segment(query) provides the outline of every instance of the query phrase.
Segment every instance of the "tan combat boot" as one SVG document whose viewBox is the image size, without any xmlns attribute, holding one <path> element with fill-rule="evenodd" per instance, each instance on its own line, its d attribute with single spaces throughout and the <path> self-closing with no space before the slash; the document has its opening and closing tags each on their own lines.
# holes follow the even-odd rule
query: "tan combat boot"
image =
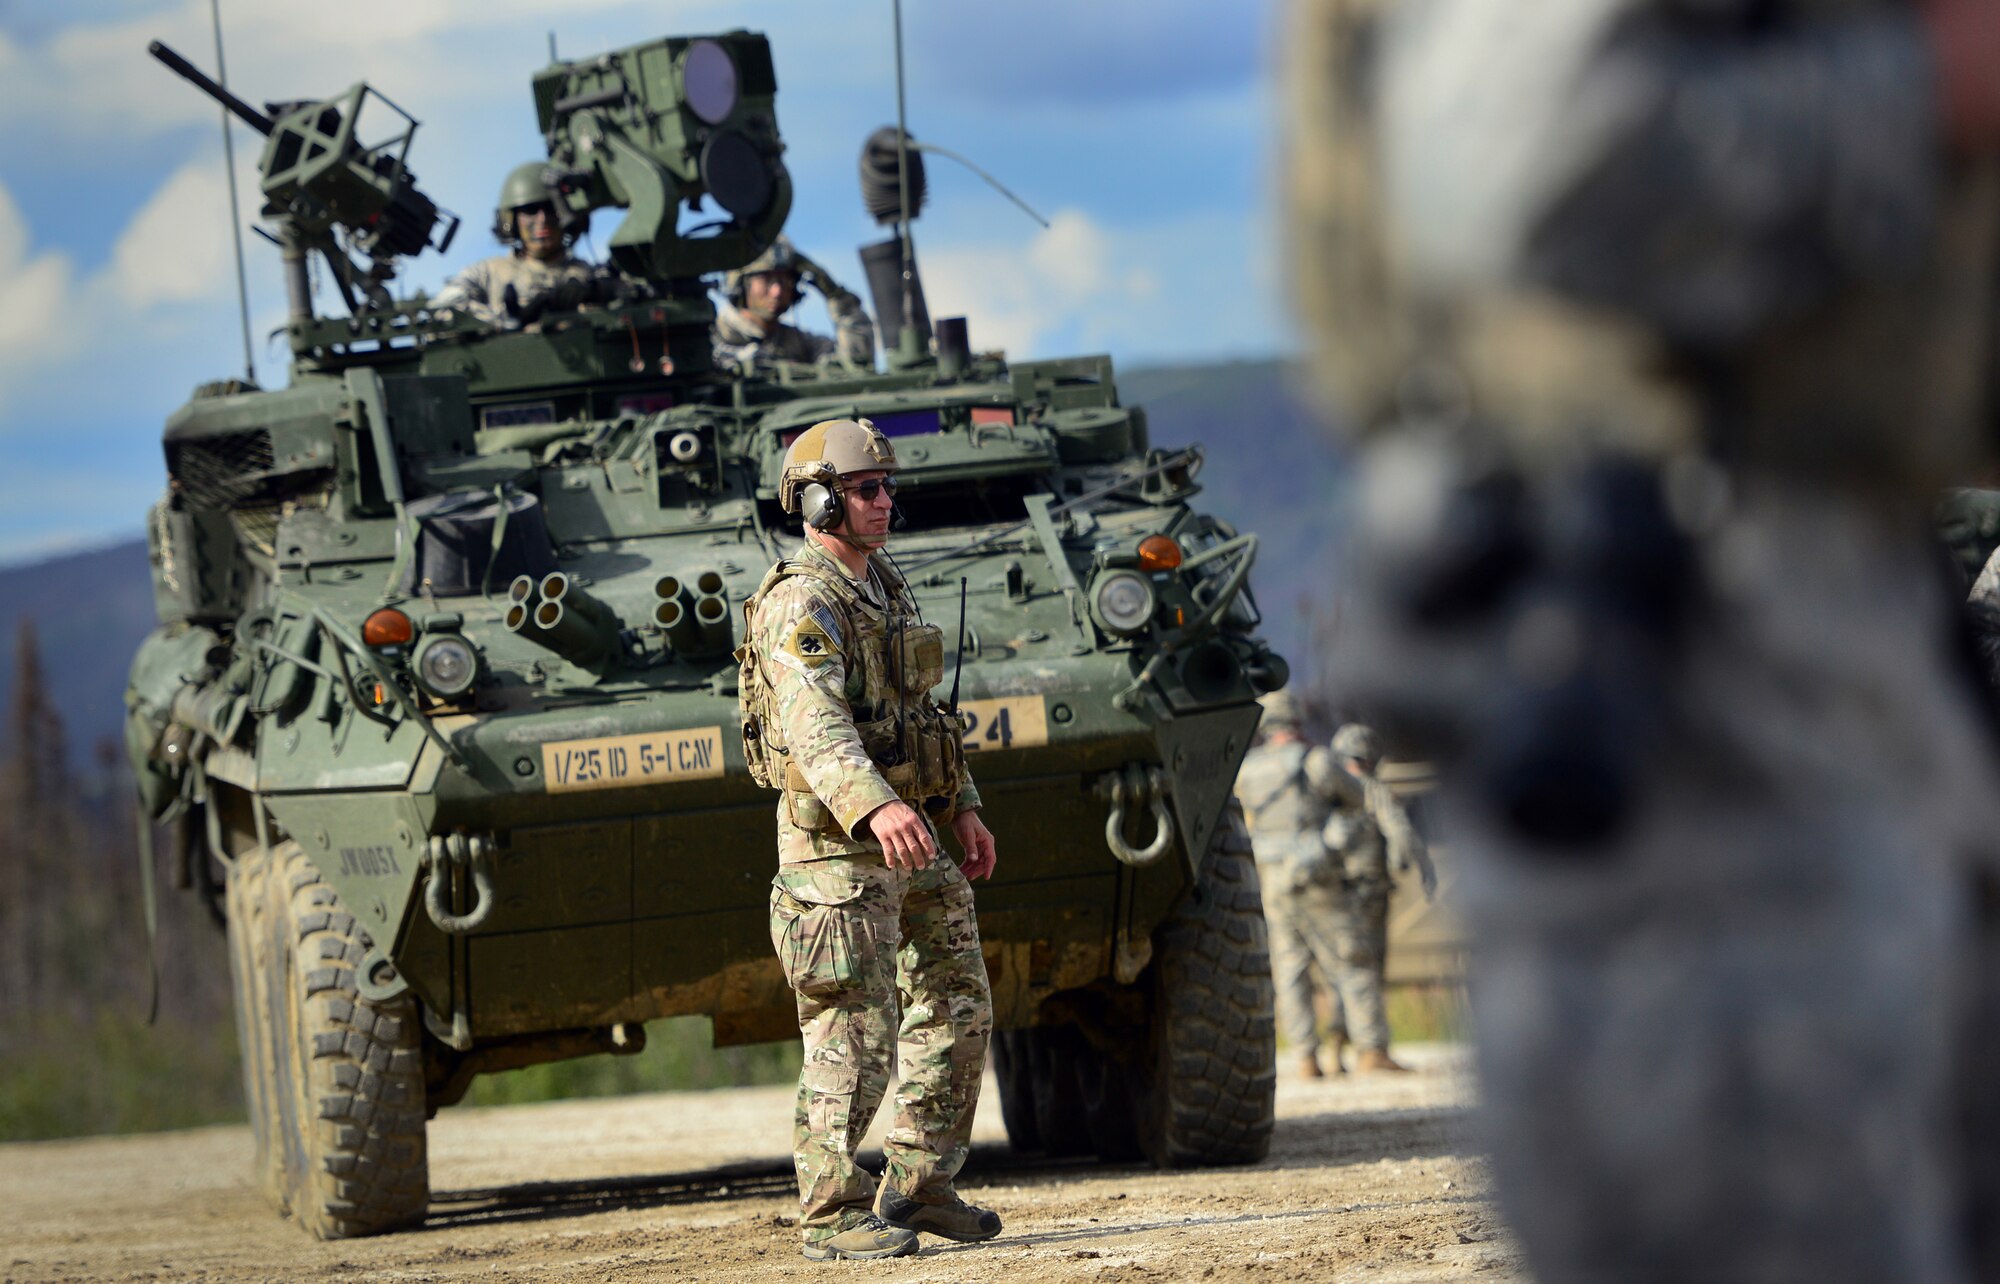
<svg viewBox="0 0 2000 1284">
<path fill-rule="evenodd" d="M 1313 1051 L 1302 1052 L 1298 1067 L 1298 1073 L 1300 1078 L 1308 1080 L 1318 1080 L 1325 1077 L 1316 1055 Z"/>
<path fill-rule="evenodd" d="M 817 1239 L 808 1239 L 802 1247 L 803 1256 L 812 1261 L 842 1260 L 868 1260 L 896 1257 L 916 1253 L 919 1248 L 918 1236 L 912 1230 L 893 1226 L 871 1213 L 856 1213 L 845 1218 L 841 1229 Z"/>
<path fill-rule="evenodd" d="M 877 1194 L 876 1212 L 881 1222 L 910 1231 L 934 1234 L 961 1243 L 977 1242 L 993 1238 L 1001 1232 L 1002 1222 L 997 1213 L 971 1205 L 955 1195 L 946 1203 L 923 1203 L 905 1196 L 884 1183 Z"/>
<path fill-rule="evenodd" d="M 1410 1068 L 1392 1059 L 1386 1049 L 1365 1049 L 1357 1052 L 1356 1069 L 1361 1071 L 1407 1073 Z"/>
</svg>

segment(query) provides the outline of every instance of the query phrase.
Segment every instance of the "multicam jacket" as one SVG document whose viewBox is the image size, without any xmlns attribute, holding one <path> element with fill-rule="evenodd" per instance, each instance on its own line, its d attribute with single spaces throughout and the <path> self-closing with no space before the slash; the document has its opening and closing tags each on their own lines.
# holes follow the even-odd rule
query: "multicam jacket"
<svg viewBox="0 0 2000 1284">
<path fill-rule="evenodd" d="M 813 334 L 780 321 L 767 333 L 735 306 L 726 302 L 719 307 L 712 333 L 716 365 L 746 373 L 779 362 L 818 364 L 838 362 L 873 369 L 875 357 L 874 325 L 858 297 L 844 289 L 825 292 L 828 311 L 836 327 L 835 339 Z"/>
<path fill-rule="evenodd" d="M 462 270 L 429 299 L 429 306 L 436 311 L 463 311 L 491 325 L 504 328 L 518 326 L 545 311 L 572 311 L 584 303 L 604 301 L 621 296 L 628 288 L 614 273 L 570 256 L 549 264 L 516 252 L 484 259 Z M 506 295 L 509 285 L 515 290 L 514 311 L 507 308 Z"/>
<path fill-rule="evenodd" d="M 956 716 L 938 707 L 929 692 L 944 676 L 942 632 L 921 622 L 913 600 L 885 556 L 871 556 L 866 579 L 857 580 L 828 552 L 808 540 L 798 553 L 775 566 L 746 605 L 747 642 L 740 652 L 746 757 L 762 756 L 773 786 L 783 790 L 779 813 L 781 863 L 879 853 L 880 846 L 858 827 L 876 808 L 902 797 L 939 824 L 950 815 L 981 806 L 962 752 L 962 726 Z"/>
</svg>

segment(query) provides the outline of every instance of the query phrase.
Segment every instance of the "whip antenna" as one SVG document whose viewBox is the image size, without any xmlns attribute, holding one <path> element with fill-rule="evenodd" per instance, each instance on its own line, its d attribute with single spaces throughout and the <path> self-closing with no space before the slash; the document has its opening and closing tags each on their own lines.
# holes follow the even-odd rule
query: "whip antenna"
<svg viewBox="0 0 2000 1284">
<path fill-rule="evenodd" d="M 239 298 L 239 307 L 247 382 L 254 386 L 256 382 L 241 223 L 229 108 L 225 105 L 220 112 L 224 147 Z M 219 0 L 210 0 L 217 64 L 218 84 L 226 89 L 227 82 L 219 4 Z"/>
<path fill-rule="evenodd" d="M 967 582 L 967 577 L 961 576 L 961 596 L 957 646 L 953 685 L 951 691 L 949 706 L 954 716 L 958 713 L 960 684 L 964 652 Z"/>
</svg>

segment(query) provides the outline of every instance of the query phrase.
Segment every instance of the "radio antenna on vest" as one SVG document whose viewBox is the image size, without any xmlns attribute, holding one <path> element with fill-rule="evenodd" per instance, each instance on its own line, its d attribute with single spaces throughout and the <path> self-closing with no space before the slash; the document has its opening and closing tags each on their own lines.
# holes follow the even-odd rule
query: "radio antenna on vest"
<svg viewBox="0 0 2000 1284">
<path fill-rule="evenodd" d="M 949 706 L 954 716 L 958 713 L 959 702 L 960 680 L 962 672 L 964 649 L 967 585 L 967 577 L 961 576 L 961 596 L 957 646 L 953 684 L 950 697 Z"/>
<path fill-rule="evenodd" d="M 236 173 L 234 162 L 230 112 L 226 104 L 221 110 L 222 135 L 225 154 L 225 165 L 230 201 L 231 225 L 235 254 L 246 381 L 255 387 L 254 359 Z M 219 0 L 210 0 L 217 64 L 217 83 L 226 89 L 227 82 L 219 4 Z"/>
</svg>

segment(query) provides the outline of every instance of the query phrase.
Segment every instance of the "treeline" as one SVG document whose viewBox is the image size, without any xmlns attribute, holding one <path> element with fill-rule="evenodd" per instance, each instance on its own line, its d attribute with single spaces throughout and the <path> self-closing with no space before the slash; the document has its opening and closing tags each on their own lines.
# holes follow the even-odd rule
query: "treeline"
<svg viewBox="0 0 2000 1284">
<path fill-rule="evenodd" d="M 152 1021 L 153 985 L 141 888 L 134 789 L 122 746 L 107 738 L 93 746 L 84 768 L 71 767 L 63 714 L 51 697 L 34 622 L 22 619 L 15 642 L 4 746 L 0 746 L 0 1140 L 177 1126 L 239 1115 L 226 951 L 222 934 L 199 898 L 160 888 L 157 937 L 151 952 L 158 974 L 157 1014 Z"/>
</svg>

